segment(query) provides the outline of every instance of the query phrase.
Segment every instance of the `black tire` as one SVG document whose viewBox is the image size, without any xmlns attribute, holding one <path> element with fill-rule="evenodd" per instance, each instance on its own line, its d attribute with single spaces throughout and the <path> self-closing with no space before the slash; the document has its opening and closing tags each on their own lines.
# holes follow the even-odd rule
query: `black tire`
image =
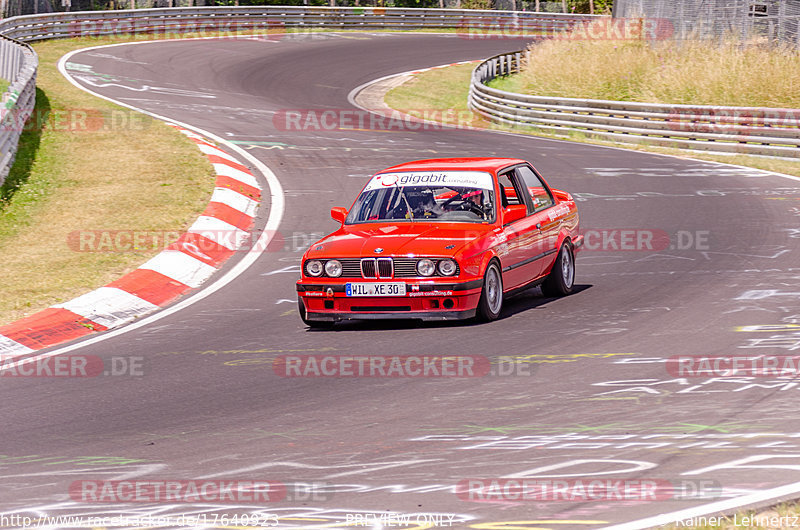
<svg viewBox="0 0 800 530">
<path fill-rule="evenodd" d="M 476 316 L 478 320 L 486 322 L 496 320 L 499 316 L 502 309 L 503 299 L 503 288 L 502 275 L 499 267 L 496 261 L 491 261 L 487 267 L 484 277 L 483 286 L 480 299 L 478 304 Z"/>
<path fill-rule="evenodd" d="M 298 311 L 303 322 L 312 329 L 329 329 L 333 327 L 334 323 L 333 321 L 324 321 L 308 320 L 307 318 L 305 305 L 298 296 Z"/>
<path fill-rule="evenodd" d="M 554 297 L 564 296 L 570 294 L 574 290 L 575 268 L 574 254 L 570 243 L 567 241 L 562 244 L 552 269 L 546 280 L 542 284 L 542 291 L 544 295 Z"/>
</svg>

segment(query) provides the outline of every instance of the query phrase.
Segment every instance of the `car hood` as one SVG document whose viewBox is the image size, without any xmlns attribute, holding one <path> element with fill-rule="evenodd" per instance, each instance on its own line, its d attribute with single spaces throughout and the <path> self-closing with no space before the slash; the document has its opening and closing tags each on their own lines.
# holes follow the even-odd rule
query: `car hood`
<svg viewBox="0 0 800 530">
<path fill-rule="evenodd" d="M 419 256 L 452 256 L 468 243 L 492 230 L 492 226 L 481 224 L 464 224 L 400 223 L 396 224 L 386 224 L 348 225 L 314 244 L 309 250 L 307 256 L 311 258 L 347 258 L 389 256 L 405 256 L 411 254 Z M 377 253 L 376 249 L 384 249 Z"/>
</svg>

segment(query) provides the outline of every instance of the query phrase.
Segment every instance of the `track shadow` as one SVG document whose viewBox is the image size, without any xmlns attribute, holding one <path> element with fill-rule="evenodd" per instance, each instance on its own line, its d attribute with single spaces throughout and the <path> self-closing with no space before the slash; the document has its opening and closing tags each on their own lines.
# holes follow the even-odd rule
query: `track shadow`
<svg viewBox="0 0 800 530">
<path fill-rule="evenodd" d="M 51 110 L 49 99 L 42 90 L 36 87 L 36 103 L 33 113 L 25 125 L 21 135 L 14 163 L 0 190 L 0 211 L 10 202 L 14 195 L 28 180 L 40 146 L 43 126 L 46 122 Z"/>
<path fill-rule="evenodd" d="M 501 320 L 522 312 L 545 305 L 550 302 L 560 299 L 564 297 L 552 297 L 544 296 L 538 286 L 524 291 L 504 301 L 504 305 L 499 320 Z M 577 284 L 573 288 L 573 292 L 568 296 L 572 297 L 594 286 L 587 284 Z"/>
<path fill-rule="evenodd" d="M 480 326 L 486 324 L 473 319 L 460 321 L 426 321 L 410 319 L 396 319 L 392 320 L 351 320 L 338 323 L 331 328 L 321 329 L 306 329 L 310 332 L 321 332 L 374 331 L 447 328 Z M 505 300 L 502 311 L 498 320 L 503 320 L 519 313 L 542 306 L 550 302 L 561 298 L 543 296 L 539 287 L 534 287 L 516 294 Z M 594 286 L 589 284 L 574 285 L 573 293 L 568 296 L 575 296 Z"/>
</svg>

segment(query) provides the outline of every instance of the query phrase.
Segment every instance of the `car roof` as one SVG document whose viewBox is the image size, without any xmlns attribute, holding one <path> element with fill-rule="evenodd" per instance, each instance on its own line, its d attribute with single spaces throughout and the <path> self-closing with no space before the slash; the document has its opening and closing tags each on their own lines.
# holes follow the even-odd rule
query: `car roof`
<svg viewBox="0 0 800 530">
<path fill-rule="evenodd" d="M 511 158 L 477 157 L 471 158 L 444 158 L 419 160 L 405 163 L 390 167 L 381 172 L 398 171 L 419 171 L 442 170 L 471 170 L 496 171 L 513 164 L 526 163 L 525 160 Z"/>
</svg>

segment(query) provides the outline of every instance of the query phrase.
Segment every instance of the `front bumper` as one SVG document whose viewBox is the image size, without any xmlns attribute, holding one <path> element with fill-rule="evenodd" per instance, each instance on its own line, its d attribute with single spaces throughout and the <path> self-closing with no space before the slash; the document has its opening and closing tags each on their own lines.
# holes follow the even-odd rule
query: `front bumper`
<svg viewBox="0 0 800 530">
<path fill-rule="evenodd" d="M 474 318 L 480 297 L 483 279 L 455 283 L 440 283 L 406 282 L 406 295 L 389 297 L 346 297 L 345 281 L 333 282 L 301 280 L 297 285 L 298 296 L 306 309 L 306 319 L 316 321 L 368 320 L 387 319 L 456 320 Z"/>
</svg>

